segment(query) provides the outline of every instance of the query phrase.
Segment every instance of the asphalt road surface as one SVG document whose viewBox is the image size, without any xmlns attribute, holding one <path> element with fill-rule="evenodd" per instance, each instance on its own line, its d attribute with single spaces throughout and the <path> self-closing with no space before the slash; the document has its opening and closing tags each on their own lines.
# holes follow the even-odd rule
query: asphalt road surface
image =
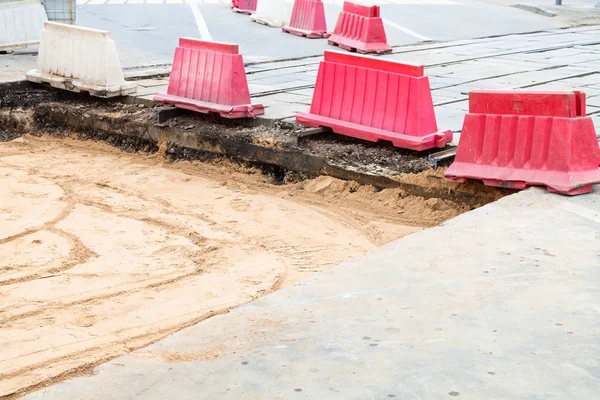
<svg viewBox="0 0 600 400">
<path fill-rule="evenodd" d="M 251 21 L 249 16 L 233 13 L 230 8 L 230 2 L 225 0 L 77 0 L 77 25 L 110 31 L 119 49 L 122 63 L 125 67 L 170 63 L 179 37 L 191 37 L 239 44 L 246 63 L 301 57 L 319 54 L 329 47 L 326 40 L 306 39 L 283 33 L 279 28 L 271 28 Z M 556 28 L 567 25 L 559 19 L 546 17 L 514 8 L 473 0 L 378 0 L 373 3 L 380 5 L 389 44 L 393 46 L 420 42 L 426 40 L 442 41 L 526 32 Z M 342 5 L 342 0 L 324 0 L 328 29 L 333 29 Z M 291 10 L 293 2 L 289 1 L 288 6 Z"/>
</svg>

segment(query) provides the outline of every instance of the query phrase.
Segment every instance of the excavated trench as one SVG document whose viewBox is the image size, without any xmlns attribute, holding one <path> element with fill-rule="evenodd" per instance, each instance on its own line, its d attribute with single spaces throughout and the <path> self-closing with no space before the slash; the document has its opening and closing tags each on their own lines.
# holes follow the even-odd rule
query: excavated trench
<svg viewBox="0 0 600 400">
<path fill-rule="evenodd" d="M 510 193 L 473 183 L 459 185 L 443 181 L 440 170 L 432 171 L 425 155 L 326 135 L 299 139 L 297 130 L 273 125 L 244 126 L 186 113 L 157 126 L 157 113 L 164 109 L 97 100 L 20 83 L 0 89 L 0 235 L 0 333 L 0 397 L 15 397 L 66 378 L 89 372 L 95 365 L 153 342 L 172 333 L 374 249 L 390 241 L 440 223 Z M 219 357 L 218 352 L 207 352 L 206 358 Z"/>
</svg>

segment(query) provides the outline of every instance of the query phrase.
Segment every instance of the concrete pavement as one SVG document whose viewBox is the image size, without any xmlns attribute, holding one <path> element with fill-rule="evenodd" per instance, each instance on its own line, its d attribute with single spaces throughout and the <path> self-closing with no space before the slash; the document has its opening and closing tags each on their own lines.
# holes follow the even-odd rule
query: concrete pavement
<svg viewBox="0 0 600 400">
<path fill-rule="evenodd" d="M 600 391 L 600 309 L 596 303 L 600 284 L 600 191 L 573 198 L 549 194 L 539 188 L 515 194 L 456 218 L 437 227 L 414 234 L 302 282 L 181 331 L 161 341 L 95 368 L 89 376 L 75 378 L 24 397 L 29 400 L 112 399 L 421 399 L 594 399 Z"/>
</svg>

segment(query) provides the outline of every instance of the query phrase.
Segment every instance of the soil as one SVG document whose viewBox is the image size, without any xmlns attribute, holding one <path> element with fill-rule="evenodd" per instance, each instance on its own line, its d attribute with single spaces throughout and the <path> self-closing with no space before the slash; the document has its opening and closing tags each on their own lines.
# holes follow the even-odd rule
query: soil
<svg viewBox="0 0 600 400">
<path fill-rule="evenodd" d="M 470 209 L 450 201 L 411 196 L 397 188 L 382 190 L 324 176 L 307 180 L 295 175 L 277 182 L 262 170 L 223 159 L 172 162 L 165 157 L 160 143 L 154 153 L 129 154 L 99 142 L 27 135 L 0 145 L 0 243 L 0 328 L 2 335 L 0 350 L 0 396 L 17 396 L 69 376 L 88 372 L 93 366 L 156 341 L 172 333 L 374 249 L 387 242 L 440 223 Z M 426 171 L 411 179 L 435 179 L 436 173 Z M 197 357 L 217 357 L 219 349 L 208 349 Z"/>
<path fill-rule="evenodd" d="M 331 134 L 303 141 L 300 147 L 309 154 L 317 155 L 326 157 L 328 161 L 335 165 L 374 174 L 396 175 L 400 173 L 417 173 L 425 171 L 431 168 L 431 164 L 427 160 L 426 154 L 397 148 L 385 143 L 371 143 Z M 438 151 L 441 149 L 432 149 L 429 153 Z"/>
<path fill-rule="evenodd" d="M 0 142 L 6 142 L 15 139 L 20 136 L 20 135 L 14 132 L 8 131 L 4 131 L 0 130 Z"/>
<path fill-rule="evenodd" d="M 34 106 L 42 102 L 51 101 L 80 101 L 93 103 L 100 102 L 96 99 L 90 98 L 90 95 L 79 94 L 51 89 L 43 87 L 27 82 L 16 82 L 12 83 L 6 83 L 0 84 L 0 107 L 10 108 Z"/>
</svg>

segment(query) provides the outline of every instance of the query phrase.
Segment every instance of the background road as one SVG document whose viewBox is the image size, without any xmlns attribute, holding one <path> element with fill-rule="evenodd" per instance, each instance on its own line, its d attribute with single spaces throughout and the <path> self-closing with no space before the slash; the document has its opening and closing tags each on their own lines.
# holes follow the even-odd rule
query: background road
<svg viewBox="0 0 600 400">
<path fill-rule="evenodd" d="M 301 57 L 319 54 L 328 47 L 326 40 L 310 40 L 283 33 L 279 28 L 271 28 L 252 22 L 249 16 L 233 13 L 228 0 L 77 0 L 77 25 L 110 31 L 119 48 L 122 64 L 126 67 L 170 63 L 178 38 L 183 36 L 238 43 L 247 63 Z M 416 43 L 426 40 L 442 41 L 529 32 L 566 26 L 567 22 L 559 18 L 551 18 L 510 7 L 474 0 L 378 0 L 373 3 L 380 5 L 389 44 L 393 46 Z M 342 0 L 325 0 L 325 5 L 328 28 L 333 29 L 342 4 Z M 289 1 L 288 6 L 291 10 L 293 2 Z"/>
</svg>

